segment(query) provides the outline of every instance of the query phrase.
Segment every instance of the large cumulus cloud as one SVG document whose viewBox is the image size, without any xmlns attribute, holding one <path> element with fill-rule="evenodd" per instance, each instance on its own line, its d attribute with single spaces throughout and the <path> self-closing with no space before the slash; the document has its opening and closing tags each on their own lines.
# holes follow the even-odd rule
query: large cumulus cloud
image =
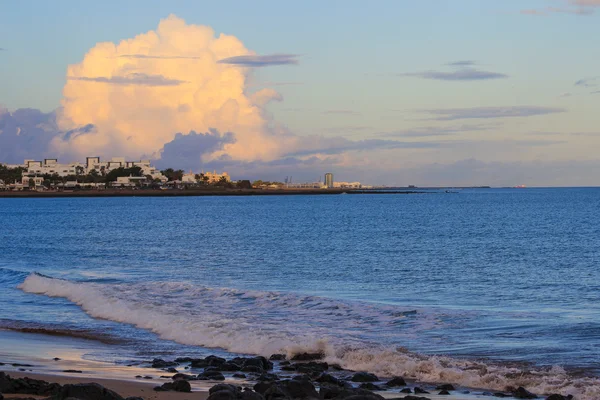
<svg viewBox="0 0 600 400">
<path fill-rule="evenodd" d="M 117 43 L 99 43 L 87 53 L 81 63 L 69 66 L 63 94 L 62 109 L 58 116 L 58 126 L 63 133 L 90 124 L 94 124 L 95 130 L 84 135 L 69 136 L 61 135 L 53 140 L 52 147 L 57 153 L 80 157 L 92 154 L 105 155 L 119 154 L 131 158 L 143 156 L 158 158 L 165 144 L 174 140 L 177 132 L 206 132 L 213 129 L 223 132 L 235 132 L 235 141 L 229 141 L 221 148 L 210 154 L 203 154 L 206 160 L 226 156 L 246 161 L 275 159 L 280 156 L 288 135 L 271 128 L 263 109 L 271 100 L 281 100 L 281 96 L 274 89 L 264 89 L 257 93 L 249 94 L 245 85 L 251 69 L 244 65 L 219 62 L 234 57 L 254 55 L 236 37 L 223 34 L 217 36 L 210 27 L 186 24 L 182 19 L 172 15 L 160 22 L 157 29 Z"/>
</svg>

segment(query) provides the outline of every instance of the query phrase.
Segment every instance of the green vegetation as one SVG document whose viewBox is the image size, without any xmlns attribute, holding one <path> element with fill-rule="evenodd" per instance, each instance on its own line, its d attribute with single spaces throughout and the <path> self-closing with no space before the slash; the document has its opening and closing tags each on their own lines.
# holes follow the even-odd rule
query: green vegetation
<svg viewBox="0 0 600 400">
<path fill-rule="evenodd" d="M 20 182 L 22 178 L 22 175 L 25 169 L 20 167 L 14 168 L 8 168 L 6 165 L 0 164 L 0 180 L 4 181 L 6 184 L 13 183 L 16 181 Z"/>
<path fill-rule="evenodd" d="M 175 170 L 171 168 L 167 168 L 169 169 L 162 170 L 161 173 L 170 181 L 181 180 L 183 176 L 184 172 L 183 170 L 179 169 L 180 170 Z"/>
</svg>

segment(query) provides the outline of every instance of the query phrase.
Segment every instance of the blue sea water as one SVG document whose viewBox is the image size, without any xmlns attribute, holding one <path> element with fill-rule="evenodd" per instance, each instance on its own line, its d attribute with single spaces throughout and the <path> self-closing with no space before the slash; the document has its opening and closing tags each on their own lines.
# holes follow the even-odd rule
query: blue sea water
<svg viewBox="0 0 600 400">
<path fill-rule="evenodd" d="M 535 371 L 529 383 L 537 388 L 577 386 L 575 370 L 586 385 L 598 383 L 600 347 L 600 188 L 566 188 L 562 189 L 477 189 L 409 195 L 381 194 L 322 196 L 0 199 L 0 327 L 36 327 L 51 330 L 82 332 L 115 342 L 115 354 L 96 354 L 97 358 L 111 360 L 221 352 L 264 354 L 318 349 L 346 367 L 371 370 L 390 375 L 403 373 L 430 381 L 450 376 L 458 383 L 494 388 L 508 383 L 516 371 Z"/>
</svg>

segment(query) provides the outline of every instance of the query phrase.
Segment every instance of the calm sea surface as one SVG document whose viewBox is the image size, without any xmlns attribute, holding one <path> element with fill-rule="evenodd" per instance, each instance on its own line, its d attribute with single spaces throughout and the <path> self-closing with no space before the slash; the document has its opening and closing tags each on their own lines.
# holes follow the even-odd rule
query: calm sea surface
<svg viewBox="0 0 600 400">
<path fill-rule="evenodd" d="M 89 357 L 111 360 L 162 355 L 215 352 L 206 348 L 251 354 L 320 349 L 346 366 L 390 372 L 411 370 L 409 363 L 440 361 L 439 354 L 455 369 L 470 370 L 466 361 L 493 363 L 531 362 L 536 367 L 559 365 L 597 376 L 600 357 L 600 189 L 490 189 L 462 190 L 455 194 L 301 196 L 165 198 L 0 199 L 0 326 L 76 331 L 130 342 L 113 354 L 96 354 Z"/>
</svg>

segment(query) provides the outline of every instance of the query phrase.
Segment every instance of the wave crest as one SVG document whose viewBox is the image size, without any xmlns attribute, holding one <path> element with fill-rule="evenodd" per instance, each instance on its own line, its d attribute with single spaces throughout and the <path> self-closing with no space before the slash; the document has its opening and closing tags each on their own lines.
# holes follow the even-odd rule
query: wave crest
<svg viewBox="0 0 600 400">
<path fill-rule="evenodd" d="M 65 298 L 78 305 L 90 316 L 128 324 L 156 333 L 162 338 L 183 344 L 222 349 L 235 353 L 268 355 L 285 351 L 289 356 L 304 351 L 325 353 L 327 362 L 340 364 L 345 369 L 373 372 L 382 376 L 402 376 L 424 382 L 448 382 L 469 387 L 491 390 L 505 390 L 510 387 L 523 386 L 534 392 L 546 394 L 553 393 L 571 394 L 582 400 L 600 399 L 600 379 L 593 377 L 576 377 L 559 367 L 547 368 L 528 368 L 516 365 L 417 354 L 383 344 L 376 340 L 383 331 L 393 333 L 396 341 L 409 343 L 411 337 L 436 326 L 441 319 L 422 310 L 402 310 L 398 307 L 347 302 L 317 297 L 273 292 L 245 291 L 223 288 L 206 288 L 183 283 L 164 282 L 115 285 L 54 279 L 31 273 L 19 287 L 26 292 Z"/>
</svg>

